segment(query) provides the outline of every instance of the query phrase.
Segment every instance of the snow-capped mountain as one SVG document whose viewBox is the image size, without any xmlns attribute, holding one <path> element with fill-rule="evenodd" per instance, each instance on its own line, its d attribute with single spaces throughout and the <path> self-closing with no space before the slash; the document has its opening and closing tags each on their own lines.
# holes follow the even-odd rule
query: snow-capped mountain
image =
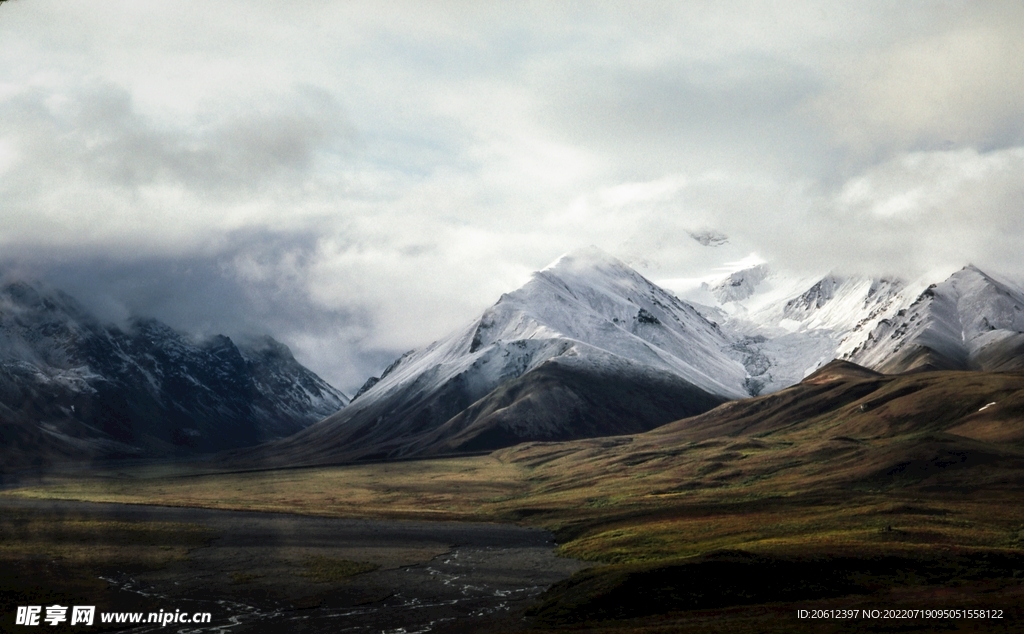
<svg viewBox="0 0 1024 634">
<path fill-rule="evenodd" d="M 746 368 L 729 352 L 732 341 L 715 323 L 623 263 L 593 247 L 564 256 L 536 274 L 520 289 L 504 295 L 478 318 L 450 336 L 400 358 L 378 378 L 371 379 L 347 408 L 290 438 L 271 445 L 263 457 L 286 456 L 292 461 L 383 458 L 495 448 L 526 440 L 551 440 L 637 431 L 710 408 L 725 399 L 745 395 Z"/>
<path fill-rule="evenodd" d="M 830 274 L 819 276 L 794 276 L 775 271 L 767 264 L 759 263 L 682 293 L 683 297 L 693 303 L 704 315 L 718 323 L 731 340 L 730 351 L 744 366 L 748 374 L 745 386 L 749 395 L 773 392 L 796 383 L 818 368 L 856 348 L 883 319 L 893 316 L 910 302 L 906 293 L 922 289 L 923 283 L 908 284 L 895 278 L 876 278 Z"/>
<path fill-rule="evenodd" d="M 266 336 L 239 346 L 223 335 L 197 343 L 153 319 L 135 319 L 125 329 L 100 323 L 67 293 L 17 281 L 0 286 L 0 407 L 5 469 L 32 464 L 38 459 L 154 455 L 217 450 L 254 444 L 292 433 L 344 407 L 348 398 L 295 361 L 287 347 Z"/>
<path fill-rule="evenodd" d="M 700 289 L 711 294 L 719 305 L 726 305 L 750 298 L 757 290 L 758 286 L 768 278 L 769 270 L 766 264 L 759 264 L 733 273 L 712 284 L 704 283 Z"/>
<path fill-rule="evenodd" d="M 68 294 L 22 282 L 0 285 L 0 436 L 4 470 L 58 458 L 163 455 L 235 449 L 234 462 L 294 464 L 405 457 L 488 450 L 529 440 L 555 440 L 637 432 L 706 410 L 728 399 L 767 393 L 791 386 L 837 357 L 883 372 L 929 369 L 1018 370 L 1024 368 L 1024 292 L 969 265 L 943 281 L 830 274 L 803 277 L 785 274 L 751 256 L 742 268 L 693 286 L 674 295 L 599 249 L 589 248 L 561 257 L 450 336 L 400 357 L 379 376 L 370 378 L 351 400 L 296 362 L 286 347 L 268 337 L 237 344 L 223 335 L 197 343 L 153 319 L 135 319 L 124 327 L 101 324 Z"/>
<path fill-rule="evenodd" d="M 833 359 L 845 359 L 885 373 L 924 369 L 963 369 L 1008 370 L 1024 368 L 1024 293 L 970 265 L 942 281 L 924 278 L 909 282 L 894 278 L 828 274 L 816 277 L 786 276 L 761 263 L 729 274 L 680 294 L 709 318 L 719 323 L 723 332 L 732 339 L 731 350 L 748 371 L 747 391 L 753 395 L 775 391 L 797 382 Z"/>
<path fill-rule="evenodd" d="M 849 360 L 886 372 L 899 372 L 928 369 L 989 370 L 1018 370 L 1024 367 L 1024 294 L 992 277 L 973 266 L 967 266 L 940 283 L 930 285 L 907 307 L 879 322 L 864 339 L 843 356 Z"/>
</svg>

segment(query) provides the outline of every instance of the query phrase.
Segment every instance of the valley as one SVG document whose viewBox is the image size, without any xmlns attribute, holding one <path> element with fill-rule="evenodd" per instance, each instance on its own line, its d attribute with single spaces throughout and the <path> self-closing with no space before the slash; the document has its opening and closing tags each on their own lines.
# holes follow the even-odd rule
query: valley
<svg viewBox="0 0 1024 634">
<path fill-rule="evenodd" d="M 6 499 L 81 500 L 307 514 L 325 517 L 389 520 L 451 520 L 514 523 L 552 530 L 561 555 L 598 564 L 557 584 L 540 597 L 522 626 L 544 631 L 656 632 L 661 631 L 821 631 L 820 624 L 796 621 L 796 609 L 810 607 L 994 607 L 1007 611 L 1004 621 L 942 623 L 966 631 L 1012 631 L 1024 594 L 1024 511 L 1012 503 L 1024 488 L 1024 376 L 1004 373 L 936 372 L 896 376 L 879 374 L 845 362 L 834 362 L 795 386 L 771 395 L 727 403 L 709 412 L 640 434 L 556 443 L 528 443 L 480 456 L 236 473 L 199 472 L 170 467 L 100 472 L 89 478 L 53 478 L 42 484 L 4 492 Z M 836 631 L 876 631 L 885 624 L 863 621 L 828 624 Z M 901 631 L 934 631 L 935 622 L 912 620 Z"/>
<path fill-rule="evenodd" d="M 341 520 L 278 513 L 274 514 L 183 508 L 4 499 L 0 503 L 0 532 L 4 546 L 0 553 L 5 570 L 0 597 L 2 631 L 17 631 L 13 618 L 17 605 L 91 603 L 104 612 L 154 612 L 167 609 L 211 614 L 210 624 L 189 628 L 189 632 L 371 632 L 408 630 L 484 632 L 513 630 L 528 606 L 546 587 L 583 567 L 578 561 L 554 557 L 550 534 L 541 530 L 489 523 L 420 521 Z M 168 631 L 159 623 L 129 627 L 132 632 Z M 96 631 L 125 631 L 124 625 L 114 627 L 97 622 Z M 79 631 L 64 624 L 53 631 Z M 47 552 L 43 561 L 30 555 Z"/>
</svg>

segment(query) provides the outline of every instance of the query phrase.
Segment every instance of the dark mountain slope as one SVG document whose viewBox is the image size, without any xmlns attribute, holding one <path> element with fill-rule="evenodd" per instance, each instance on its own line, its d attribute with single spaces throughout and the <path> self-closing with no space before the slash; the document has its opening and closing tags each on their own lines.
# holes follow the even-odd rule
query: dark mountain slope
<svg viewBox="0 0 1024 634">
<path fill-rule="evenodd" d="M 427 453 L 491 450 L 530 440 L 552 441 L 642 432 L 683 417 L 702 412 L 722 402 L 721 398 L 710 395 L 671 374 L 650 371 L 643 375 L 605 372 L 598 368 L 577 368 L 551 360 L 525 375 L 507 382 L 445 423 L 423 441 Z"/>
<path fill-rule="evenodd" d="M 126 329 L 100 323 L 70 296 L 58 291 L 17 281 L 0 287 L 0 446 L 4 470 L 45 465 L 58 460 L 171 455 L 214 451 L 253 444 L 292 433 L 344 406 L 346 397 L 298 363 L 285 346 L 267 337 L 239 346 L 223 335 L 197 343 L 152 319 L 132 321 Z"/>
</svg>

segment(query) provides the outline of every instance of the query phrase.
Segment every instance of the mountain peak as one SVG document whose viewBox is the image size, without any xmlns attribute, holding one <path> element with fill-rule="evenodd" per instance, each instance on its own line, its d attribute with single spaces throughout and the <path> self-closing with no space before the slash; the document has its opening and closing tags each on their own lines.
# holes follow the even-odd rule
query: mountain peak
<svg viewBox="0 0 1024 634">
<path fill-rule="evenodd" d="M 968 264 L 941 282 L 929 285 L 914 302 L 890 318 L 879 323 L 859 350 L 855 350 L 848 356 L 851 360 L 888 372 L 899 372 L 923 369 L 1017 369 L 1021 364 L 1019 343 L 1024 339 L 1024 294 L 991 276 L 972 264 Z"/>
<path fill-rule="evenodd" d="M 602 312 L 610 305 L 622 301 L 631 305 L 645 298 L 667 304 L 679 302 L 676 298 L 651 282 L 627 264 L 596 247 L 591 246 L 565 254 L 547 267 L 534 273 L 532 279 L 522 287 L 504 296 L 499 303 L 508 302 L 535 306 L 566 302 L 591 310 Z M 570 321 L 576 318 L 566 315 Z"/>
<path fill-rule="evenodd" d="M 586 269 L 615 267 L 621 269 L 629 270 L 628 265 L 594 245 L 590 245 L 564 254 L 558 258 L 539 272 L 577 272 Z"/>
<path fill-rule="evenodd" d="M 268 358 L 274 358 L 289 362 L 295 362 L 294 357 L 289 347 L 268 335 L 259 335 L 245 338 L 241 340 L 238 344 L 239 349 L 247 353 L 258 355 Z"/>
<path fill-rule="evenodd" d="M 978 280 L 978 279 L 988 285 L 993 285 L 997 287 L 1004 287 L 1005 285 L 989 274 L 973 264 L 968 264 L 961 269 L 950 276 L 947 280 L 955 282 L 966 278 Z"/>
<path fill-rule="evenodd" d="M 805 384 L 819 384 L 848 379 L 857 379 L 878 378 L 885 375 L 868 368 L 845 360 L 835 359 L 820 368 L 807 376 L 801 382 Z"/>
<path fill-rule="evenodd" d="M 0 285 L 0 402 L 4 425 L 32 451 L 24 453 L 18 444 L 0 446 L 0 467 L 43 461 L 131 456 L 157 456 L 210 451 L 247 445 L 293 433 L 345 406 L 348 398 L 296 362 L 285 346 L 265 336 L 252 354 L 244 354 L 226 335 L 197 340 L 151 317 L 132 318 L 125 326 L 103 324 L 69 295 L 43 284 L 20 281 Z"/>
<path fill-rule="evenodd" d="M 990 279 L 990 276 L 974 264 L 969 263 L 951 275 L 949 279 L 955 279 L 966 275 L 973 274 L 979 275 L 984 278 Z"/>
<path fill-rule="evenodd" d="M 766 264 L 761 263 L 735 271 L 713 284 L 703 283 L 702 288 L 713 294 L 721 304 L 743 300 L 753 295 L 757 286 L 767 278 L 769 270 Z"/>
<path fill-rule="evenodd" d="M 378 379 L 367 383 L 351 406 L 275 447 L 293 460 L 381 458 L 498 447 L 524 441 L 593 436 L 642 429 L 703 410 L 726 398 L 744 395 L 745 368 L 726 351 L 729 343 L 717 325 L 619 260 L 594 246 L 565 254 L 518 289 L 504 295 L 476 319 L 449 336 L 406 355 Z"/>
</svg>

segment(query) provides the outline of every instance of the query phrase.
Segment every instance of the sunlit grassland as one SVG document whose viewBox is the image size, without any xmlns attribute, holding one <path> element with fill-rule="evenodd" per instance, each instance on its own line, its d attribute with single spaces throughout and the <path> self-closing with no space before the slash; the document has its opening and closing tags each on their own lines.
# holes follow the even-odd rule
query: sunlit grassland
<svg viewBox="0 0 1024 634">
<path fill-rule="evenodd" d="M 190 550 L 206 544 L 214 536 L 210 531 L 199 525 L 173 522 L 119 521 L 103 520 L 19 509 L 5 509 L 0 519 L 0 565 L 10 565 L 15 561 L 42 558 L 61 561 L 67 565 L 112 566 L 139 565 L 148 566 L 161 566 L 173 560 L 184 558 Z"/>
<path fill-rule="evenodd" d="M 85 477 L 52 477 L 45 484 L 8 491 L 3 495 L 40 499 L 56 499 L 135 504 L 151 504 L 255 511 L 296 513 L 334 517 L 355 517 L 393 519 L 495 520 L 498 502 L 521 495 L 526 489 L 522 469 L 487 456 L 478 457 L 323 468 L 295 469 L 202 475 L 184 474 L 178 469 L 139 469 L 128 472 L 98 473 Z"/>
<path fill-rule="evenodd" d="M 907 550 L 928 547 L 1015 548 L 1023 544 L 1024 512 L 996 490 L 968 496 L 880 486 L 871 491 L 833 479 L 848 471 L 850 460 L 825 462 L 820 447 L 748 441 L 694 443 L 663 452 L 634 447 L 623 439 L 605 439 L 562 445 L 532 444 L 485 456 L 424 461 L 243 473 L 189 475 L 146 472 L 68 479 L 7 492 L 10 496 L 298 513 L 338 517 L 504 521 L 515 521 L 556 530 L 564 555 L 608 563 L 634 563 L 689 557 L 719 549 L 741 549 L 757 552 L 817 549 Z"/>
</svg>

